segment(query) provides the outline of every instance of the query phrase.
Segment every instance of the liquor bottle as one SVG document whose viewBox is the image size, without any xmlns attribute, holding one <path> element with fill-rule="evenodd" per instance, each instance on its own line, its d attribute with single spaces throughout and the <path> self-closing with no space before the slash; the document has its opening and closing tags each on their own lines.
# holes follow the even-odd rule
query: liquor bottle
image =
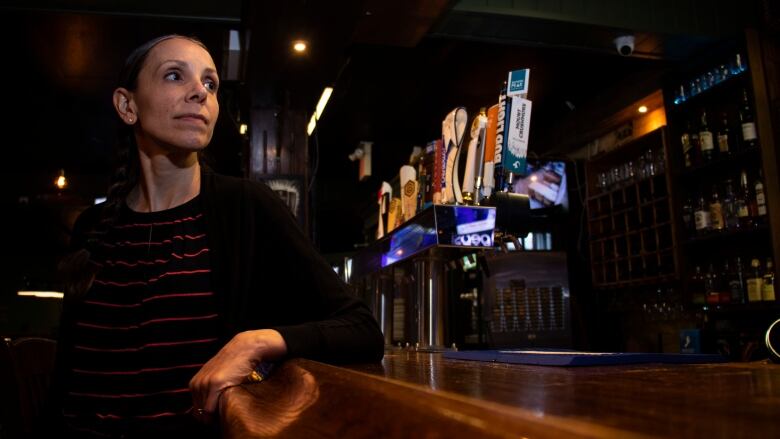
<svg viewBox="0 0 780 439">
<path fill-rule="evenodd" d="M 730 274 L 728 279 L 728 285 L 731 296 L 731 302 L 741 304 L 745 303 L 745 295 L 743 277 L 743 268 L 741 258 L 737 256 L 736 260 L 736 264 Z"/>
<path fill-rule="evenodd" d="M 693 201 L 689 196 L 682 207 L 682 216 L 684 227 L 684 229 L 689 236 L 692 236 L 695 232 L 696 228 L 695 227 L 694 214 Z"/>
<path fill-rule="evenodd" d="M 704 276 L 701 272 L 701 267 L 696 265 L 695 271 L 690 280 L 690 290 L 692 293 L 691 299 L 693 304 L 702 305 L 706 303 Z"/>
<path fill-rule="evenodd" d="M 763 277 L 762 290 L 762 300 L 767 301 L 775 301 L 775 292 L 774 288 L 775 276 L 772 259 L 768 257 L 766 264 L 766 270 Z"/>
<path fill-rule="evenodd" d="M 754 258 L 751 262 L 751 269 L 747 279 L 747 289 L 749 302 L 757 302 L 762 300 L 763 278 L 760 272 L 760 260 Z"/>
<path fill-rule="evenodd" d="M 713 135 L 708 126 L 706 110 L 705 112 L 703 109 L 701 117 L 701 125 L 699 133 L 699 139 L 702 162 L 707 163 L 711 161 L 714 157 L 714 148 Z"/>
<path fill-rule="evenodd" d="M 686 128 L 681 137 L 682 150 L 684 159 L 684 164 L 687 169 L 693 166 L 693 144 L 691 138 L 691 126 L 689 121 Z"/>
<path fill-rule="evenodd" d="M 756 204 L 756 225 L 762 224 L 766 221 L 767 209 L 765 196 L 764 191 L 764 187 L 762 179 L 762 173 L 759 167 L 759 173 L 756 180 L 754 184 L 754 189 Z"/>
<path fill-rule="evenodd" d="M 719 299 L 719 303 L 731 303 L 731 298 L 732 294 L 731 289 L 731 283 L 730 283 L 732 271 L 731 271 L 727 258 L 724 262 L 723 269 L 720 275 L 720 284 L 718 290 L 720 294 Z"/>
<path fill-rule="evenodd" d="M 698 130 L 694 129 L 689 129 L 691 146 L 690 154 L 692 167 L 696 167 L 701 163 L 700 150 L 700 139 Z"/>
<path fill-rule="evenodd" d="M 727 179 L 725 183 L 725 193 L 723 201 L 723 215 L 726 229 L 731 230 L 736 230 L 738 227 L 738 222 L 737 207 L 731 179 Z"/>
<path fill-rule="evenodd" d="M 742 170 L 740 176 L 740 190 L 736 196 L 737 213 L 739 221 L 739 227 L 743 229 L 752 228 L 755 208 L 754 209 L 755 204 L 752 198 L 748 184 L 746 171 Z"/>
<path fill-rule="evenodd" d="M 739 112 L 739 116 L 742 129 L 742 144 L 741 146 L 743 149 L 757 146 L 757 132 L 753 113 L 748 96 L 747 90 L 743 88 L 743 94 L 742 104 Z"/>
<path fill-rule="evenodd" d="M 694 217 L 695 227 L 697 234 L 701 235 L 705 234 L 709 232 L 711 227 L 711 220 L 709 207 L 705 201 L 703 194 L 702 194 L 699 199 L 698 205 L 694 213 Z"/>
<path fill-rule="evenodd" d="M 727 157 L 731 152 L 731 148 L 730 143 L 731 139 L 729 135 L 728 119 L 726 113 L 722 113 L 722 120 L 720 128 L 717 135 L 718 151 L 721 157 Z"/>
<path fill-rule="evenodd" d="M 719 195 L 717 190 L 717 186 L 714 186 L 712 191 L 711 200 L 709 206 L 711 227 L 712 231 L 718 232 L 723 231 L 725 222 L 723 212 L 722 205 L 719 199 Z"/>
<path fill-rule="evenodd" d="M 711 304 L 717 304 L 720 302 L 719 279 L 714 267 L 711 263 L 705 276 L 705 289 L 706 303 Z"/>
</svg>

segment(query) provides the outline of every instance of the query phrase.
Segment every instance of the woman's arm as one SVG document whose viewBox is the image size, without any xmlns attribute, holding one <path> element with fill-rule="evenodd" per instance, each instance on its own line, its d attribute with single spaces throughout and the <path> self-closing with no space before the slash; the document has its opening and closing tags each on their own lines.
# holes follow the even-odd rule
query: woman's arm
<svg viewBox="0 0 780 439">
<path fill-rule="evenodd" d="M 286 357 L 303 357 L 333 362 L 354 362 L 377 361 L 383 357 L 384 339 L 372 314 L 361 301 L 349 293 L 348 289 L 301 231 L 292 215 L 276 194 L 263 184 L 243 181 L 239 186 L 234 179 L 208 176 L 203 180 L 211 191 L 207 194 L 211 201 L 206 207 L 211 223 L 210 230 L 221 240 L 214 243 L 216 257 L 213 261 L 227 305 L 225 318 L 227 325 L 238 333 L 191 381 L 196 408 L 212 411 L 217 408 L 218 395 L 226 387 L 242 383 L 257 364 Z"/>
</svg>

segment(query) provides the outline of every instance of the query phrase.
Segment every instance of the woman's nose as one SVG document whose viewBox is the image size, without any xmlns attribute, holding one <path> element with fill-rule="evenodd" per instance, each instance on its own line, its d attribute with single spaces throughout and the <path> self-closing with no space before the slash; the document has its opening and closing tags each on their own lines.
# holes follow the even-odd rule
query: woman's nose
<svg viewBox="0 0 780 439">
<path fill-rule="evenodd" d="M 206 97 L 208 93 L 204 84 L 200 82 L 195 82 L 189 95 L 187 100 L 193 100 L 199 102 L 203 101 Z"/>
</svg>

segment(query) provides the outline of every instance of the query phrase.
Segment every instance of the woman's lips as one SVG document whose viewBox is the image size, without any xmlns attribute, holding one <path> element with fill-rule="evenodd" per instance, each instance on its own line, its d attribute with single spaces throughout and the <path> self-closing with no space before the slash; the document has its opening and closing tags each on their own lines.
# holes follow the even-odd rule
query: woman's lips
<svg viewBox="0 0 780 439">
<path fill-rule="evenodd" d="M 176 117 L 174 118 L 176 119 L 186 121 L 199 123 L 208 124 L 208 121 L 206 117 L 198 114 L 184 114 Z"/>
</svg>

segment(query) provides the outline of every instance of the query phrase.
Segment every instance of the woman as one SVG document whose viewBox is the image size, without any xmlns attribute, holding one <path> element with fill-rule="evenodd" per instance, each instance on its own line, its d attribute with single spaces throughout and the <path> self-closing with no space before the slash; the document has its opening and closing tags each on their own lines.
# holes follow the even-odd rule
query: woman
<svg viewBox="0 0 780 439">
<path fill-rule="evenodd" d="M 369 310 L 353 297 L 304 236 L 286 207 L 266 185 L 214 174 L 200 165 L 197 155 L 209 144 L 219 112 L 217 97 L 219 80 L 212 58 L 202 43 L 194 39 L 172 35 L 153 40 L 136 49 L 128 59 L 112 99 L 126 139 L 120 149 L 121 165 L 117 170 L 106 203 L 84 211 L 75 225 L 72 242 L 75 252 L 66 265 L 67 295 L 62 324 L 57 381 L 65 428 L 76 436 L 124 436 L 162 432 L 180 432 L 194 435 L 205 434 L 192 419 L 213 424 L 221 390 L 245 382 L 258 365 L 291 357 L 304 357 L 328 361 L 377 361 L 383 356 L 383 338 Z"/>
</svg>

